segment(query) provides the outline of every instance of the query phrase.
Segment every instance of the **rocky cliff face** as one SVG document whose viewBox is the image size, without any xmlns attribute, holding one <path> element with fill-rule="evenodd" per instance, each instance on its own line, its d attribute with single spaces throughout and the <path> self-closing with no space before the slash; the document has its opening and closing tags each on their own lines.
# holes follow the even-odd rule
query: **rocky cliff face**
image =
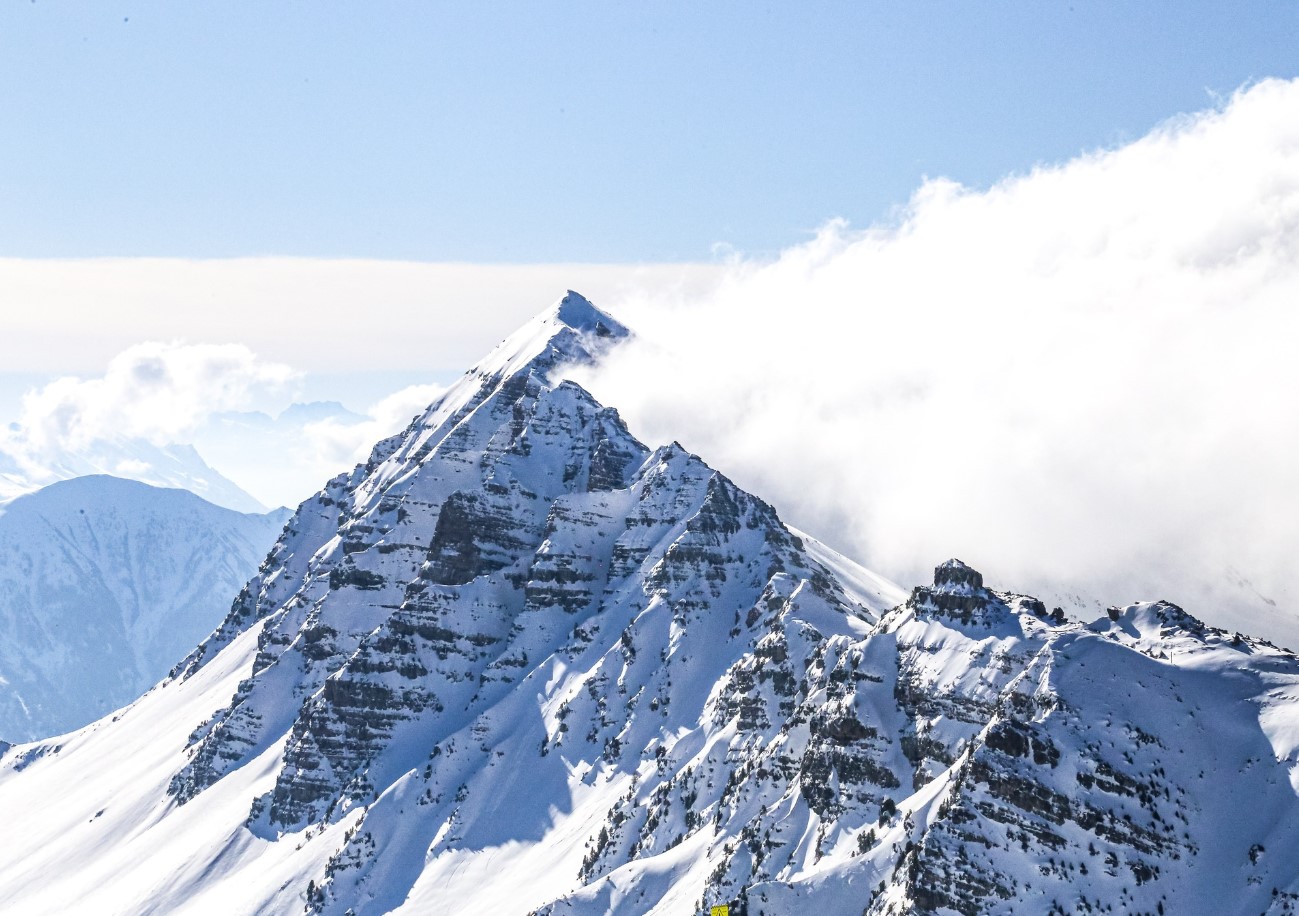
<svg viewBox="0 0 1299 916">
<path fill-rule="evenodd" d="M 597 880 L 538 911 L 546 914 L 617 912 L 611 901 L 639 901 L 653 874 L 654 841 L 690 844 L 711 865 L 697 906 L 729 899 L 751 914 L 808 910 L 876 914 L 1293 912 L 1296 891 L 1294 755 L 1296 660 L 1271 645 L 1212 630 L 1164 602 L 1112 609 L 1107 618 L 1086 626 L 1049 614 L 1035 599 L 988 591 L 977 571 L 949 560 L 901 606 L 884 615 L 863 639 L 802 629 L 794 641 L 776 625 L 722 676 L 705 729 L 723 735 L 724 748 L 703 771 L 685 765 L 643 781 L 607 818 L 609 842 L 594 842 Z"/>
<path fill-rule="evenodd" d="M 491 817 L 467 819 L 466 798 L 499 796 L 490 776 L 497 766 L 517 781 L 516 759 L 552 784 L 576 763 L 632 775 L 648 746 L 666 762 L 662 734 L 678 722 L 724 721 L 740 705 L 769 724 L 792 709 L 798 680 L 785 661 L 780 680 L 781 699 L 767 711 L 761 694 L 710 696 L 715 680 L 753 648 L 772 656 L 784 651 L 786 627 L 811 630 L 813 617 L 830 633 L 864 632 L 886 603 L 852 596 L 770 509 L 675 444 L 652 452 L 632 437 L 618 416 L 575 385 L 551 378 L 563 361 L 583 358 L 625 330 L 571 293 L 550 316 L 499 352 L 400 435 L 377 446 L 370 461 L 305 503 L 220 632 L 176 672 L 182 679 L 196 671 L 238 632 L 260 620 L 259 653 L 234 699 L 192 735 L 189 762 L 170 784 L 183 803 L 285 739 L 276 785 L 250 805 L 248 827 L 267 836 L 345 817 L 399 784 L 420 798 L 427 842 L 453 846 L 472 834 L 501 830 Z M 322 903 L 350 900 L 372 867 L 359 844 L 374 841 L 372 831 L 357 833 L 317 888 Z M 594 879 L 617 862 L 611 839 L 586 855 L 582 875 Z M 664 823 L 636 838 L 646 852 L 672 842 Z M 351 870 L 347 893 L 336 892 L 334 874 Z"/>
<path fill-rule="evenodd" d="M 909 596 L 782 524 L 774 511 L 676 444 L 650 451 L 583 389 L 561 380 L 564 363 L 592 358 L 626 331 L 573 293 L 502 346 L 400 434 L 303 505 L 220 629 L 121 721 L 57 747 L 12 748 L 0 764 L 0 804 L 26 825 L 18 794 L 68 779 L 166 722 L 175 742 L 86 792 L 85 807 L 110 790 L 122 793 L 111 808 L 54 823 L 40 853 L 20 852 L 0 888 L 34 912 L 91 899 L 176 908 L 218 900 L 234 912 L 689 913 L 723 901 L 748 914 L 808 911 L 875 914 L 1291 912 L 1299 892 L 1299 776 L 1299 661 L 1266 643 L 1211 630 L 1169 603 L 1129 605 L 1083 625 L 1029 597 L 989 589 L 978 572 L 952 559 Z M 175 862 L 168 875 L 95 850 L 105 835 Z M 27 875 L 75 860 L 79 849 L 96 863 L 54 893 Z"/>
</svg>

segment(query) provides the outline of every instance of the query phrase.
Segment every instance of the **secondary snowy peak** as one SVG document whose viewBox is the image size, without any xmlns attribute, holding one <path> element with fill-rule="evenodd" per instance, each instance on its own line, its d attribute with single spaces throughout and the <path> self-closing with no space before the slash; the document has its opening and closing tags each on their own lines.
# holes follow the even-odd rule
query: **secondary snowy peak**
<svg viewBox="0 0 1299 916">
<path fill-rule="evenodd" d="M 164 489 L 106 476 L 91 476 L 56 483 L 11 502 L 0 517 L 0 734 L 12 740 L 31 740 L 75 729 L 139 697 L 222 618 L 231 596 L 254 570 L 280 531 L 288 511 L 250 516 L 215 506 L 184 490 Z"/>
<path fill-rule="evenodd" d="M 98 439 L 79 448 L 62 450 L 54 454 L 37 453 L 27 448 L 21 438 L 0 444 L 0 505 L 59 481 L 88 476 L 104 475 L 133 480 L 155 487 L 185 489 L 216 505 L 239 512 L 264 513 L 267 508 L 208 464 L 191 445 L 154 445 L 144 439 L 119 438 Z"/>
</svg>

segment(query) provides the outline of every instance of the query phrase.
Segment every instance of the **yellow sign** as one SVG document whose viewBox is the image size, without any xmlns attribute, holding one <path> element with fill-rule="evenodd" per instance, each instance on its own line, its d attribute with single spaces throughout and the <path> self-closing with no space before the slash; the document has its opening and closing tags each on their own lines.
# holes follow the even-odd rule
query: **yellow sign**
<svg viewBox="0 0 1299 916">
<path fill-rule="evenodd" d="M 729 904 L 713 905 L 711 908 L 710 916 L 730 916 Z"/>
</svg>

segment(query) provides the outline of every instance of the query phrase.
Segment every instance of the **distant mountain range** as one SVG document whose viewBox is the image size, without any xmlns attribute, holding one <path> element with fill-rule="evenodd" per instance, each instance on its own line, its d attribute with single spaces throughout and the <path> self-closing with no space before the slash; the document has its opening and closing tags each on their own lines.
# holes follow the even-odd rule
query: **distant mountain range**
<svg viewBox="0 0 1299 916">
<path fill-rule="evenodd" d="M 56 483 L 10 502 L 0 515 L 0 736 L 10 741 L 38 739 L 80 727 L 139 697 L 221 621 L 240 585 L 253 574 L 290 513 L 283 509 L 267 514 L 245 514 L 218 507 L 184 490 L 159 488 L 108 476 L 87 476 Z"/>
<path fill-rule="evenodd" d="M 52 455 L 43 455 L 37 460 L 23 453 L 0 452 L 0 505 L 58 481 L 94 475 L 105 475 L 138 481 L 155 487 L 185 489 L 214 504 L 239 512 L 265 513 L 267 507 L 208 465 L 191 444 L 159 446 L 142 439 L 119 438 L 97 440 L 81 448 L 64 450 Z"/>
<path fill-rule="evenodd" d="M 750 916 L 811 912 L 871 916 L 1040 913 L 1287 914 L 1299 909 L 1299 659 L 1262 640 L 1211 628 L 1169 602 L 1131 603 L 1080 622 L 1032 597 L 987 587 L 981 574 L 958 560 L 940 562 L 930 582 L 905 591 L 785 525 L 772 508 L 675 443 L 651 450 L 636 439 L 615 411 L 563 377 L 565 366 L 595 359 L 629 332 L 572 292 L 481 361 L 405 429 L 301 505 L 218 629 L 140 701 L 67 737 L 8 748 L 0 759 L 0 901 L 15 913 L 543 914 L 550 916 L 707 913 L 714 904 Z"/>
</svg>

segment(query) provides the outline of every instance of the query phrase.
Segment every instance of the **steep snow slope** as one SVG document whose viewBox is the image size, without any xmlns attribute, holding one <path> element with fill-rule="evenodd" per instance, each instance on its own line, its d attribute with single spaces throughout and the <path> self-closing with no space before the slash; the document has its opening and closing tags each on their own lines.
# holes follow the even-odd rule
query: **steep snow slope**
<svg viewBox="0 0 1299 916">
<path fill-rule="evenodd" d="M 978 572 L 951 560 L 909 595 L 782 524 L 773 510 L 676 445 L 649 451 L 580 387 L 560 381 L 563 363 L 590 358 L 626 331 L 573 293 L 506 342 L 409 427 L 302 505 L 222 626 L 160 686 L 117 716 L 54 742 L 10 748 L 0 760 L 0 806 L 12 828 L 0 835 L 0 899 L 16 912 L 665 914 L 731 901 L 751 913 L 1291 912 L 1299 898 L 1299 773 L 1299 661 L 1270 645 L 1212 630 L 1167 603 L 1130 605 L 1083 626 L 1027 597 L 986 589 Z"/>
<path fill-rule="evenodd" d="M 155 487 L 185 489 L 216 505 L 244 513 L 264 513 L 268 508 L 209 466 L 191 445 L 158 446 L 144 440 L 121 438 L 97 440 L 82 447 L 36 458 L 19 442 L 0 443 L 0 505 L 58 481 L 87 476 L 106 475 L 138 481 Z M 4 448 L 10 448 L 14 454 L 5 454 Z"/>
<path fill-rule="evenodd" d="M 90 476 L 57 483 L 14 501 L 0 515 L 0 735 L 12 740 L 32 740 L 79 727 L 139 697 L 219 622 L 240 585 L 252 574 L 288 518 L 286 509 L 265 515 L 246 515 L 217 507 L 185 491 L 159 488 L 106 476 Z"/>
</svg>

